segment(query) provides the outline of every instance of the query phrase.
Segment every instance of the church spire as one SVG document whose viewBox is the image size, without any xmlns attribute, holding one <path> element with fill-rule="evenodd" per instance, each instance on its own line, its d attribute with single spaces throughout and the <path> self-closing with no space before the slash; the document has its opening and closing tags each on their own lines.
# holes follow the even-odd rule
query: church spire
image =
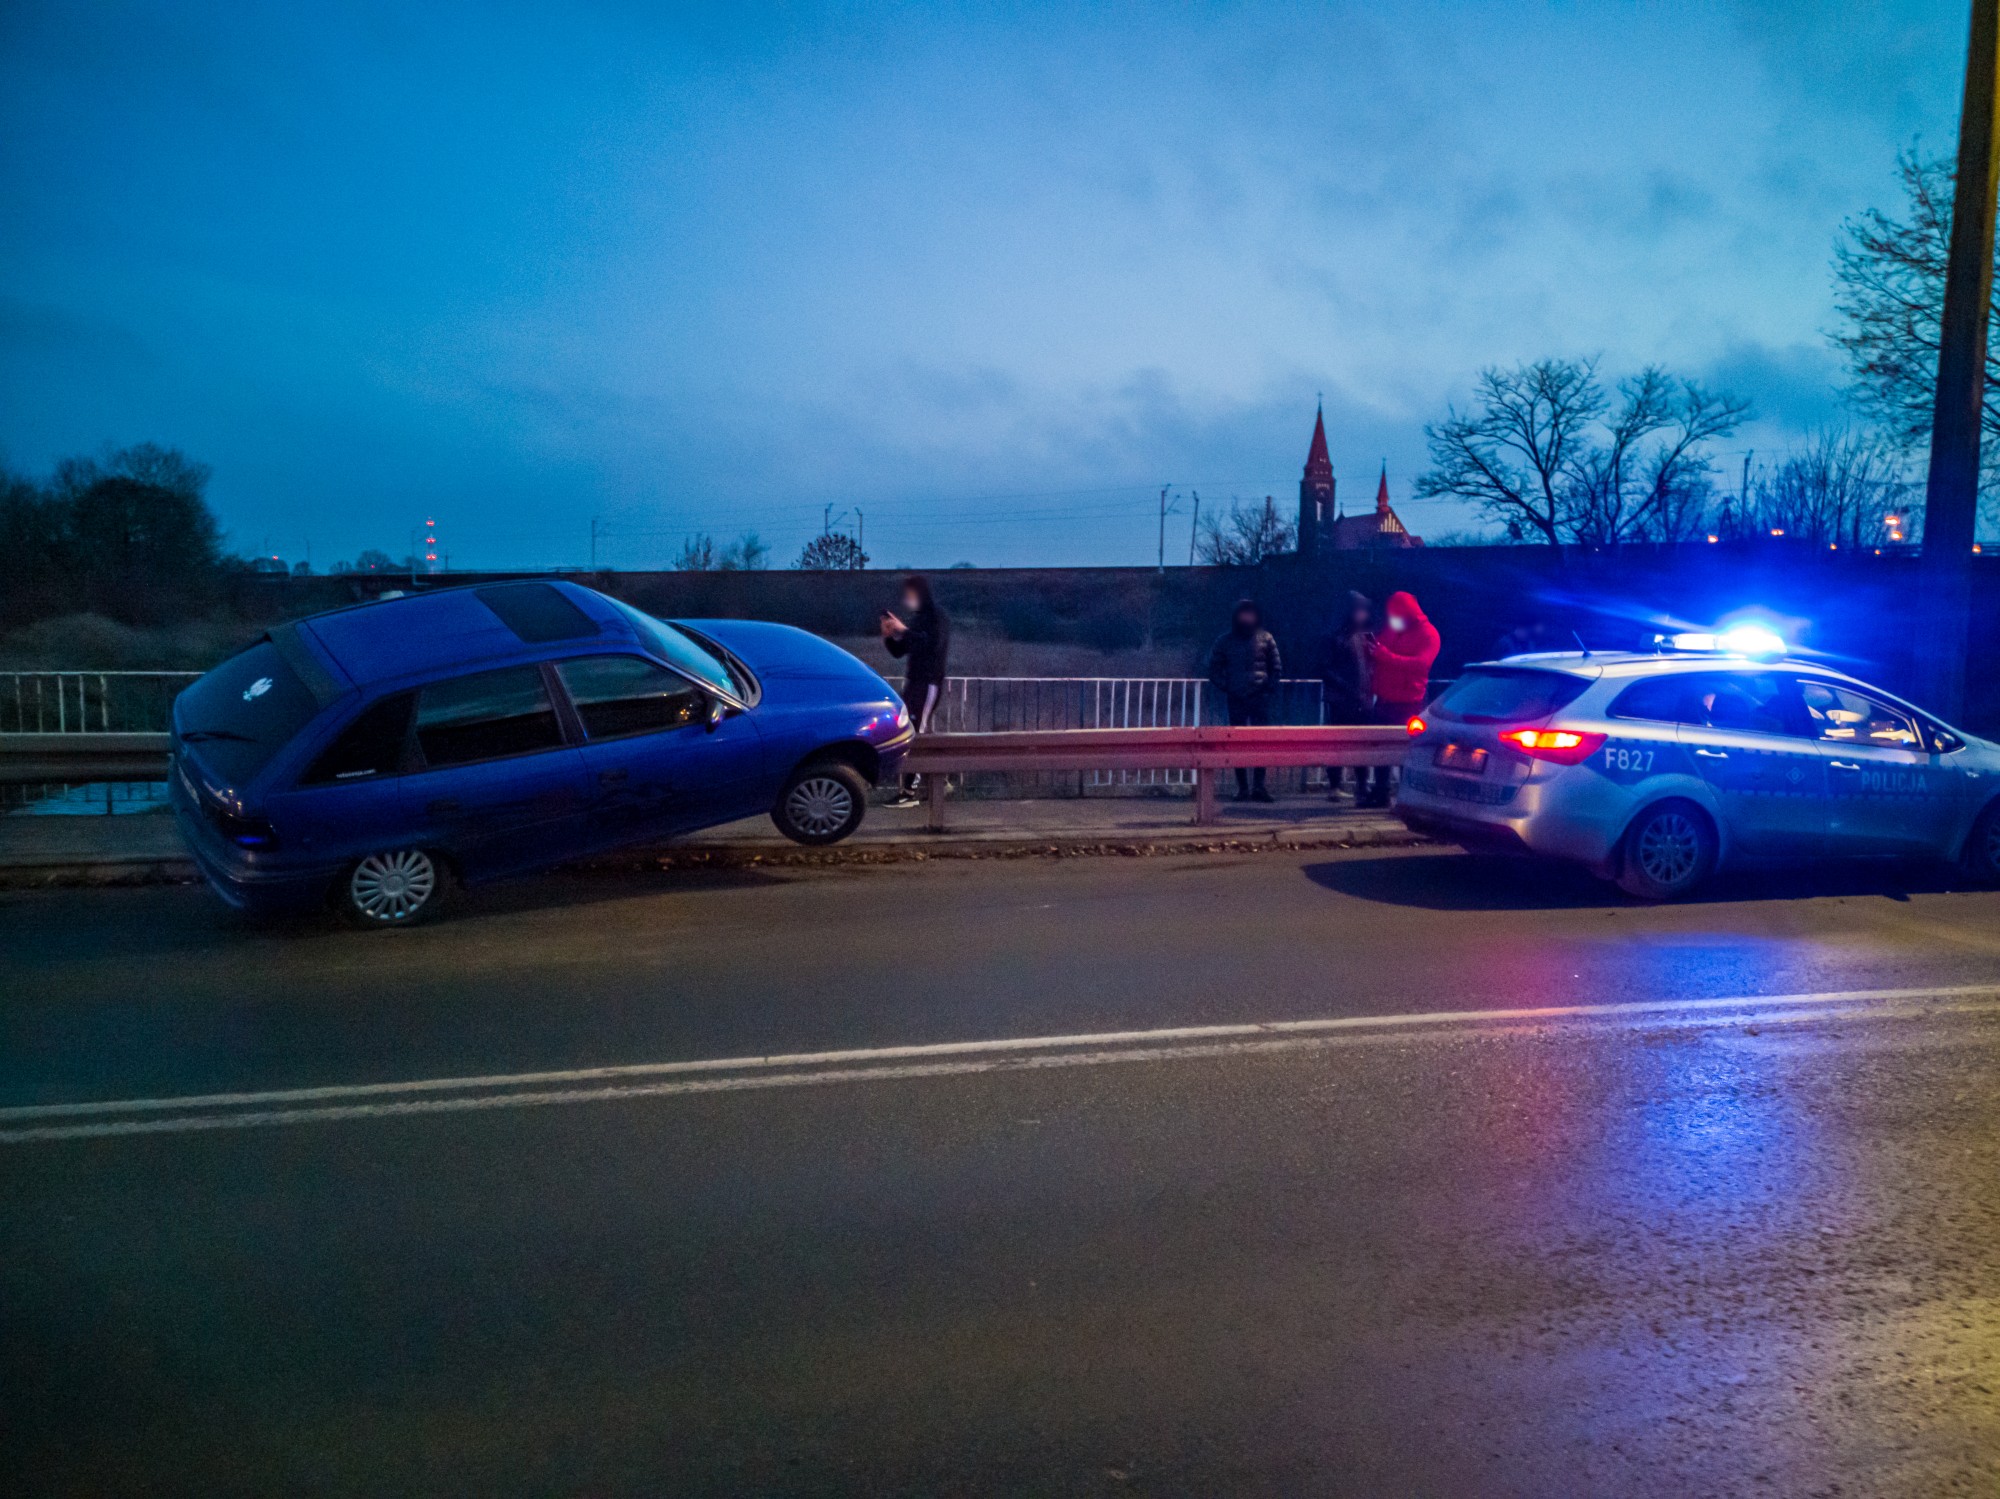
<svg viewBox="0 0 2000 1499">
<path fill-rule="evenodd" d="M 1386 516 L 1390 514 L 1390 501 L 1386 478 L 1386 461 L 1384 459 L 1376 497 L 1376 512 L 1378 516 Z"/>
<path fill-rule="evenodd" d="M 1330 481 L 1332 477 L 1332 467 L 1324 428 L 1323 408 L 1316 412 L 1316 420 L 1303 475 L 1307 481 Z"/>
</svg>

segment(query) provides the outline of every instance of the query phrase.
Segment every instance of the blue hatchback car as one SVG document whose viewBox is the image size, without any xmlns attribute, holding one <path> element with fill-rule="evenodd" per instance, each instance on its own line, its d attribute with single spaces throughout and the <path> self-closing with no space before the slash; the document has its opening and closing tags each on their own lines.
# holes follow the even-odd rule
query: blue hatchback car
<svg viewBox="0 0 2000 1499">
<path fill-rule="evenodd" d="M 260 911 L 311 908 L 329 899 L 362 926 L 405 926 L 433 912 L 452 886 L 522 873 L 618 845 L 654 840 L 768 811 L 783 833 L 805 844 L 835 843 L 860 825 L 869 786 L 894 772 L 914 735 L 902 702 L 883 679 L 846 652 L 800 629 L 743 621 L 665 622 L 573 583 L 530 581 L 443 590 L 316 615 L 278 628 L 186 689 L 174 703 L 170 794 L 182 834 L 211 885 L 233 906 Z"/>
</svg>

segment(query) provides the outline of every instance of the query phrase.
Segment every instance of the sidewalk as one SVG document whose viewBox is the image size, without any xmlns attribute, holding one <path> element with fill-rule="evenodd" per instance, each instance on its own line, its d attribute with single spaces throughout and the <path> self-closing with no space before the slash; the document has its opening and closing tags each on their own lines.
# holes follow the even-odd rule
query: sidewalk
<svg viewBox="0 0 2000 1499">
<path fill-rule="evenodd" d="M 766 817 L 747 819 L 670 843 L 637 846 L 582 861 L 583 869 L 613 869 L 876 863 L 933 858 L 1118 855 L 1413 844 L 1425 841 L 1388 814 L 1301 796 L 1266 805 L 1221 804 L 1216 824 L 1195 828 L 1187 799 L 1089 798 L 1006 801 L 952 800 L 946 832 L 925 831 L 925 809 L 873 806 L 859 832 L 832 848 L 806 848 L 782 838 Z M 0 817 L 0 888 L 82 884 L 132 884 L 189 881 L 197 877 L 168 814 L 152 813 L 116 816 Z"/>
</svg>

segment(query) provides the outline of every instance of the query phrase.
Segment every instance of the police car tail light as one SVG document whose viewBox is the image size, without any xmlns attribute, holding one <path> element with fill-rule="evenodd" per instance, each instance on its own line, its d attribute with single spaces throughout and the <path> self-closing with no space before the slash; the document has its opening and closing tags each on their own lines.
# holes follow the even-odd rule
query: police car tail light
<svg viewBox="0 0 2000 1499">
<path fill-rule="evenodd" d="M 1406 732 L 1412 737 L 1419 736 L 1425 732 L 1428 726 L 1425 720 L 1420 716 L 1412 716 L 1406 723 Z"/>
<path fill-rule="evenodd" d="M 1600 733 L 1550 729 L 1518 729 L 1503 732 L 1499 736 L 1502 741 L 1534 757 L 1566 765 L 1578 764 L 1597 751 L 1604 743 L 1606 736 Z"/>
</svg>

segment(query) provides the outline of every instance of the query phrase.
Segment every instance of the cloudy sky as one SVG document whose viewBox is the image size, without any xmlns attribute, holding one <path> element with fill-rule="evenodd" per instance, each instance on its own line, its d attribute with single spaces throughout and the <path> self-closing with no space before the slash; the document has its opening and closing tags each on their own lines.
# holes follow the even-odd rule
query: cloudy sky
<svg viewBox="0 0 2000 1499">
<path fill-rule="evenodd" d="M 400 555 L 428 513 L 461 566 L 582 563 L 595 516 L 603 562 L 658 566 L 691 530 L 760 532 L 787 561 L 831 507 L 860 511 L 878 564 L 1150 562 L 1162 483 L 1180 494 L 1167 551 L 1186 560 L 1188 498 L 1292 497 L 1320 391 L 1345 499 L 1366 502 L 1385 458 L 1399 504 L 1424 461 L 1423 431 L 1487 364 L 1550 354 L 1600 354 L 1612 374 L 1655 360 L 1752 398 L 1761 417 L 1723 456 L 1770 452 L 1839 414 L 1840 366 L 1828 353 L 1830 247 L 1842 218 L 1892 198 L 1899 146 L 1953 147 L 1966 6 L 1959 0 L 1356 3 L 1318 6 L 294 5 L 5 0 L 0 29 L 0 453 L 18 470 L 111 442 L 169 442 L 214 465 L 213 498 L 236 547 L 328 562 L 374 545 Z M 1473 523 L 1449 504 L 1404 505 L 1413 528 L 1438 533 Z"/>
</svg>

